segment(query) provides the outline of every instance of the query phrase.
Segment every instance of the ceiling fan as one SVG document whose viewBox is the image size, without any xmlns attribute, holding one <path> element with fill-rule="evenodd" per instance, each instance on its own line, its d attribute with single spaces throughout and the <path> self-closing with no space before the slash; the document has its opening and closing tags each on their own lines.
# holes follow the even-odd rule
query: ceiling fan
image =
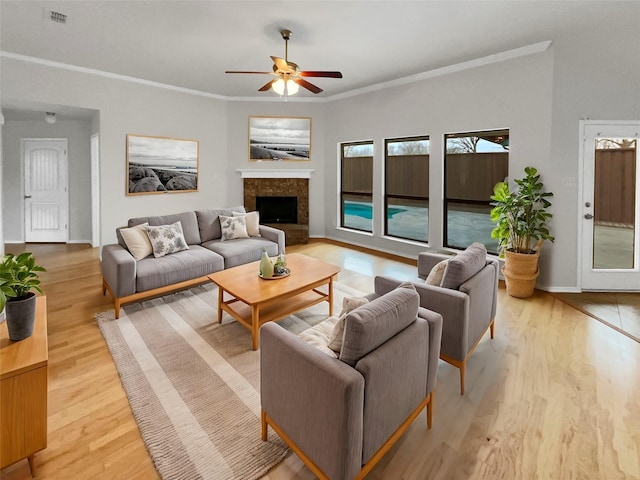
<svg viewBox="0 0 640 480">
<path fill-rule="evenodd" d="M 285 29 L 280 32 L 282 37 L 285 41 L 285 58 L 270 56 L 274 63 L 272 72 L 264 71 L 225 71 L 225 73 L 256 74 L 270 74 L 276 77 L 257 90 L 260 91 L 266 91 L 271 88 L 277 93 L 281 95 L 291 95 L 296 94 L 300 86 L 316 94 L 324 91 L 317 86 L 309 82 L 301 77 L 313 77 L 342 78 L 341 72 L 337 71 L 301 71 L 296 63 L 288 61 L 288 42 L 292 34 L 291 30 Z"/>
</svg>

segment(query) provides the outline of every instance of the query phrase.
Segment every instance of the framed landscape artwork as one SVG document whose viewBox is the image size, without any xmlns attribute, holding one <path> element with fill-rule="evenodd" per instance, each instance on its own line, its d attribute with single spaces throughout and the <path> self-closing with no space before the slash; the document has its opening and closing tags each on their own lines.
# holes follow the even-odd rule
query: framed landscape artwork
<svg viewBox="0 0 640 480">
<path fill-rule="evenodd" d="M 199 141 L 162 137 L 134 135 L 128 134 L 126 151 L 128 176 L 127 195 L 162 193 L 198 192 Z"/>
<path fill-rule="evenodd" d="M 311 117 L 273 117 L 251 116 L 249 120 L 249 161 L 309 161 L 311 146 Z"/>
</svg>

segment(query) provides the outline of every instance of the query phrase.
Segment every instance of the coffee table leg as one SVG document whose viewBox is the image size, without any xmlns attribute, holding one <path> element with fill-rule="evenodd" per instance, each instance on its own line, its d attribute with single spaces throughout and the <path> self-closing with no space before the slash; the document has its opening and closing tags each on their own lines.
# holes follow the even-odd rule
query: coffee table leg
<svg viewBox="0 0 640 480">
<path fill-rule="evenodd" d="M 219 286 L 218 305 L 218 323 L 221 324 L 222 322 L 222 314 L 223 312 L 222 307 L 224 294 L 224 290 L 220 287 Z"/>
<path fill-rule="evenodd" d="M 259 343 L 259 310 L 257 305 L 253 305 L 252 308 L 252 348 L 254 351 L 258 349 Z"/>
<path fill-rule="evenodd" d="M 333 277 L 329 277 L 328 291 L 329 311 L 329 316 L 333 316 Z"/>
</svg>

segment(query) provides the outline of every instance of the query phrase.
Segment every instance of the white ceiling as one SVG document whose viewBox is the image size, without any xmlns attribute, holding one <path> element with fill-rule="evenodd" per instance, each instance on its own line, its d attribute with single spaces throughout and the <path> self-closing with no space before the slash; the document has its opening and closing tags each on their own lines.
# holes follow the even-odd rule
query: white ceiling
<svg viewBox="0 0 640 480">
<path fill-rule="evenodd" d="M 284 57 L 284 43 L 278 31 L 286 27 L 294 32 L 289 45 L 289 60 L 295 62 L 304 70 L 340 70 L 344 79 L 309 79 L 325 90 L 317 97 L 326 97 L 549 40 L 597 29 L 599 24 L 624 15 L 640 15 L 640 2 L 584 1 L 255 1 L 15 1 L 1 0 L 0 49 L 6 52 L 143 79 L 228 97 L 252 97 L 275 96 L 272 92 L 258 93 L 257 89 L 271 78 L 267 75 L 228 75 L 225 70 L 271 70 L 270 55 Z M 54 23 L 48 17 L 51 10 L 67 14 L 67 24 Z M 315 96 L 301 89 L 303 98 Z"/>
</svg>

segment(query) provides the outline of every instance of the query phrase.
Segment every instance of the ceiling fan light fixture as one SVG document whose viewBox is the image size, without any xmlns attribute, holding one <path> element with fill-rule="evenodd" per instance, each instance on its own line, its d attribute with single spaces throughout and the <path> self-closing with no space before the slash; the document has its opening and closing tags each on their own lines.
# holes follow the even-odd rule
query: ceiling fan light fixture
<svg viewBox="0 0 640 480">
<path fill-rule="evenodd" d="M 56 114 L 52 112 L 46 112 L 45 120 L 47 124 L 52 124 L 56 123 Z"/>
<path fill-rule="evenodd" d="M 299 91 L 299 87 L 297 83 L 290 79 L 286 81 L 286 85 L 284 79 L 280 78 L 272 84 L 272 88 L 277 94 L 281 95 L 285 95 L 285 84 L 286 86 L 287 95 L 295 95 Z"/>
</svg>

